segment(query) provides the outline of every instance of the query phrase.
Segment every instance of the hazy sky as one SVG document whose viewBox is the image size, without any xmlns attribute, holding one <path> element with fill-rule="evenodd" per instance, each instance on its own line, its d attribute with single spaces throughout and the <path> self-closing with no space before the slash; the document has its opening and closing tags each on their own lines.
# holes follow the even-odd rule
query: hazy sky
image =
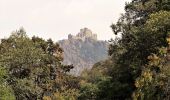
<svg viewBox="0 0 170 100">
<path fill-rule="evenodd" d="M 35 35 L 47 39 L 47 38 L 51 38 L 56 41 L 67 37 L 68 34 L 74 34 L 74 35 L 78 33 L 80 29 L 86 27 L 92 30 L 93 32 L 98 34 L 98 38 L 104 40 L 108 40 L 112 37 L 114 37 L 114 36 L 110 27 L 110 25 L 116 21 L 120 15 L 120 14 L 124 12 L 124 6 L 126 1 L 132 1 L 130 0 L 0 0 L 0 38 L 7 37 L 8 37 L 11 32 L 20 28 L 20 27 L 24 27 L 28 35 L 31 36 Z"/>
</svg>

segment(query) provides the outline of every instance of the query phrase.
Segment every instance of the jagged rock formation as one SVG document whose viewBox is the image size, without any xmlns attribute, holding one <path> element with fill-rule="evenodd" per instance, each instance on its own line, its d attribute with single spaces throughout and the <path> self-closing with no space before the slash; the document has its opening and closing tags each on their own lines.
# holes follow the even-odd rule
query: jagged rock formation
<svg viewBox="0 0 170 100">
<path fill-rule="evenodd" d="M 83 28 L 85 29 L 81 29 L 79 33 L 75 36 L 74 36 L 70 34 L 68 35 L 68 39 L 71 40 L 75 39 L 75 40 L 79 39 L 83 41 L 87 40 L 85 39 L 90 39 L 98 41 L 97 40 L 97 34 L 93 34 L 92 31 L 87 28 Z"/>
<path fill-rule="evenodd" d="M 105 60 L 107 57 L 108 43 L 105 41 L 101 41 L 97 40 L 97 34 L 93 34 L 92 31 L 87 28 L 83 28 L 85 29 L 81 29 L 79 33 L 75 36 L 74 36 L 70 34 L 68 35 L 68 39 L 59 41 L 60 46 L 63 48 L 64 52 L 64 64 L 72 64 L 74 65 L 74 69 L 72 69 L 70 73 L 77 76 L 78 75 L 80 75 L 83 70 L 86 69 L 91 69 L 93 65 L 97 62 L 102 61 L 100 60 Z"/>
</svg>

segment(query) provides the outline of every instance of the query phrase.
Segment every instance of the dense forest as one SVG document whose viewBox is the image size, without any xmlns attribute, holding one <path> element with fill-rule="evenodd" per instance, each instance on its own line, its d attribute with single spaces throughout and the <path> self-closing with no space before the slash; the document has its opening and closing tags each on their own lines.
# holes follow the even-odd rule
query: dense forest
<svg viewBox="0 0 170 100">
<path fill-rule="evenodd" d="M 35 36 L 31 38 L 27 36 L 26 31 L 22 28 L 14 32 L 7 38 L 1 39 L 0 48 L 0 100 L 170 100 L 170 0 L 133 0 L 125 4 L 125 13 L 121 15 L 116 24 L 112 24 L 111 27 L 113 31 L 113 35 L 121 35 L 120 37 L 109 41 L 110 44 L 108 52 L 109 56 L 107 60 L 96 63 L 91 70 L 84 70 L 81 75 L 76 77 L 67 73 L 75 66 L 69 65 L 63 65 L 63 50 L 58 43 L 54 43 L 51 39 L 45 40 Z"/>
</svg>

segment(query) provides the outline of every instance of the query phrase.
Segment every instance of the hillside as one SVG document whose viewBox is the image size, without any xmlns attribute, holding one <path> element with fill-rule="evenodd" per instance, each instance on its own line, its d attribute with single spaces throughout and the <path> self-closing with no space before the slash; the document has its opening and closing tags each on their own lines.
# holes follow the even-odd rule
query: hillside
<svg viewBox="0 0 170 100">
<path fill-rule="evenodd" d="M 85 29 L 81 29 L 79 33 L 75 36 L 74 36 L 70 34 L 68 35 L 68 39 L 59 41 L 61 48 L 63 48 L 64 52 L 64 64 L 68 65 L 69 64 L 73 64 L 74 66 L 74 68 L 70 73 L 77 76 L 78 75 L 85 69 L 91 69 L 93 65 L 97 62 L 102 61 L 100 60 L 105 60 L 107 57 L 108 43 L 106 41 L 102 41 L 97 39 L 97 34 L 93 34 L 91 30 L 87 28 L 83 28 Z"/>
</svg>

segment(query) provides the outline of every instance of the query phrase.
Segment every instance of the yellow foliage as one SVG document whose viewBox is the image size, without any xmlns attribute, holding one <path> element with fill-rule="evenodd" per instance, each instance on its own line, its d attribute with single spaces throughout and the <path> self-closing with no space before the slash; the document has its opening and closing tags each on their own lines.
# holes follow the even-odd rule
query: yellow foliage
<svg viewBox="0 0 170 100">
<path fill-rule="evenodd" d="M 65 100 L 63 96 L 59 93 L 55 93 L 54 96 L 55 99 L 56 97 L 56 100 Z"/>
<path fill-rule="evenodd" d="M 166 39 L 169 45 L 170 45 L 170 37 L 169 37 Z"/>
<path fill-rule="evenodd" d="M 48 96 L 44 96 L 43 99 L 44 100 L 53 100 Z"/>
</svg>

